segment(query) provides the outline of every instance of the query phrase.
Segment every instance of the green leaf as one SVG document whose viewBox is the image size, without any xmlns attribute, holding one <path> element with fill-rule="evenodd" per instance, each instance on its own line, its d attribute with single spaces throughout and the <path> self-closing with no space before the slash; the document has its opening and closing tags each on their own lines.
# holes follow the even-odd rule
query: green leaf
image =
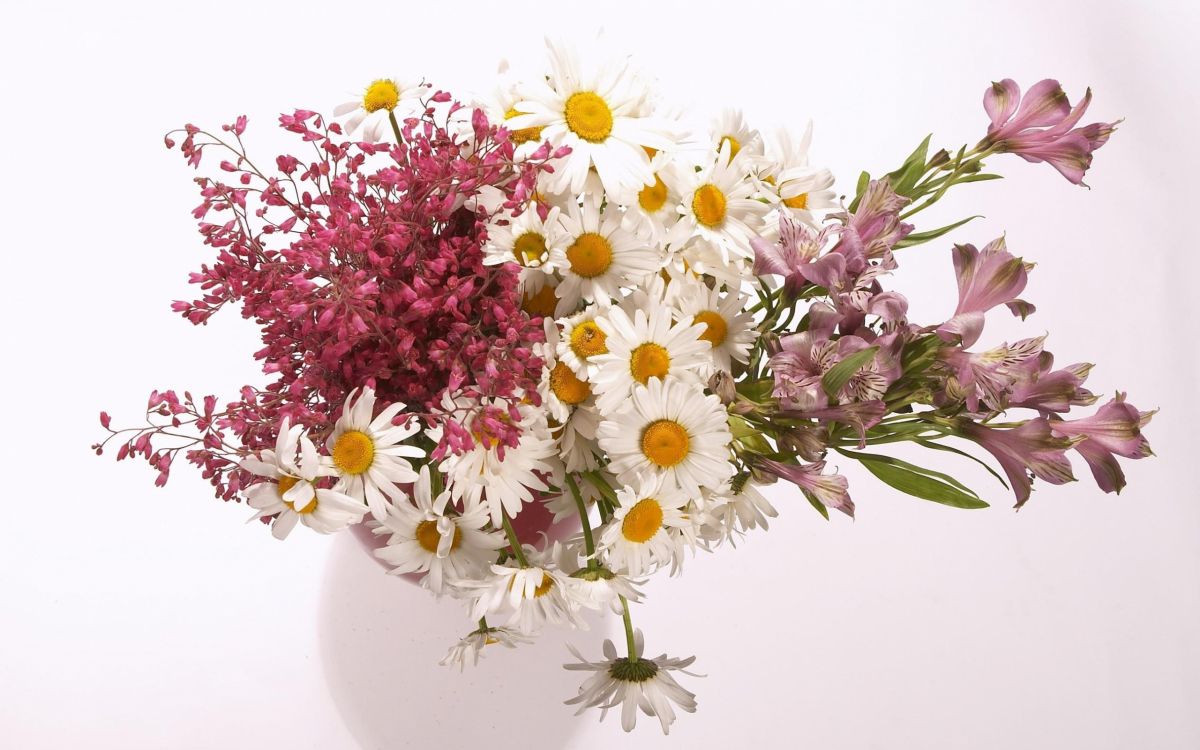
<svg viewBox="0 0 1200 750">
<path fill-rule="evenodd" d="M 830 398 L 835 398 L 840 391 L 855 373 L 873 359 L 879 347 L 873 346 L 854 353 L 844 359 L 825 373 L 821 380 L 822 388 Z"/>
<path fill-rule="evenodd" d="M 827 507 L 811 493 L 807 490 L 802 490 L 802 491 L 808 501 L 828 522 L 829 519 L 829 515 Z"/>
<path fill-rule="evenodd" d="M 859 176 L 856 187 L 856 194 L 854 199 L 848 208 L 848 212 L 852 213 L 856 210 L 867 187 L 870 181 L 870 176 L 867 171 L 863 171 Z"/>
<path fill-rule="evenodd" d="M 942 227 L 937 229 L 919 233 L 910 234 L 895 245 L 896 249 L 914 246 L 936 239 L 956 229 L 977 218 L 982 218 L 982 215 L 974 215 L 954 223 Z"/>
<path fill-rule="evenodd" d="M 1002 179 L 1002 175 L 986 173 L 978 173 L 980 174 L 971 175 L 955 180 L 956 184 L 961 184 L 974 182 L 987 181 L 998 179 Z"/>
<path fill-rule="evenodd" d="M 912 197 L 911 193 L 920 178 L 925 172 L 929 145 L 932 135 L 930 133 L 909 156 L 898 170 L 887 175 L 896 193 L 903 196 Z"/>
<path fill-rule="evenodd" d="M 838 449 L 840 453 L 861 462 L 865 468 L 882 481 L 892 487 L 913 496 L 957 508 L 974 509 L 989 507 L 976 493 L 950 476 L 936 471 L 917 466 L 893 457 Z"/>
<path fill-rule="evenodd" d="M 954 453 L 968 458 L 976 462 L 984 468 L 1002 484 L 1006 490 L 1010 489 L 1008 484 L 1004 478 L 991 466 L 976 456 L 952 446 L 937 443 L 929 440 L 918 439 L 914 442 L 928 448 Z"/>
</svg>

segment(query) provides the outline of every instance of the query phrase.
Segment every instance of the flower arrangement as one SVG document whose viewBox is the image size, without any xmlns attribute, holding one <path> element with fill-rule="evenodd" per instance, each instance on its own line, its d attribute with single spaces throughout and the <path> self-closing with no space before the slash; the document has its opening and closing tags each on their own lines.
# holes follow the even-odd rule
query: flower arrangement
<svg viewBox="0 0 1200 750">
<path fill-rule="evenodd" d="M 1063 416 L 1099 399 L 1084 387 L 1091 364 L 1056 366 L 1042 335 L 977 351 L 988 312 L 1002 306 L 1024 319 L 1035 307 L 1020 298 L 1033 265 L 1009 252 L 1004 238 L 950 248 L 959 304 L 943 321 L 910 321 L 905 296 L 884 286 L 902 250 L 940 240 L 971 219 L 919 232 L 909 220 L 958 185 L 999 178 L 983 164 L 1004 153 L 1047 164 L 1077 185 L 1118 123 L 1080 124 L 1092 93 L 1072 105 L 1056 80 L 1043 80 L 1024 92 L 1010 79 L 988 86 L 982 103 L 990 122 L 978 145 L 931 152 L 928 137 L 893 172 L 859 177 L 853 196 L 838 197 L 831 172 L 809 164 L 811 130 L 765 136 L 730 109 L 706 126 L 663 105 L 627 58 L 584 65 L 568 47 L 549 44 L 549 70 L 522 82 L 505 78 L 493 96 L 466 106 L 425 83 L 380 78 L 330 118 L 302 109 L 278 118 L 299 146 L 266 169 L 244 147 L 245 116 L 213 133 L 191 125 L 166 136 L 194 168 L 218 158 L 221 177 L 197 177 L 202 200 L 192 213 L 217 260 L 191 275 L 202 294 L 172 308 L 196 325 L 230 304 L 261 327 L 263 346 L 255 355 L 270 380 L 218 408 L 218 397 L 154 390 L 143 426 L 118 430 L 100 413 L 117 458 L 147 460 L 164 484 L 178 455 L 200 468 L 221 499 L 245 501 L 280 540 L 300 526 L 325 535 L 362 523 L 381 538 L 377 556 L 396 573 L 414 576 L 434 595 L 463 599 L 473 624 L 442 663 L 474 664 L 489 645 L 525 644 L 545 623 L 583 627 L 582 612 L 612 610 L 625 621 L 625 648 L 606 642 L 602 659 L 565 665 L 588 676 L 570 705 L 621 711 L 623 727 L 632 730 L 639 710 L 669 729 L 677 710 L 695 711 L 695 696 L 676 681 L 694 658 L 647 657 L 631 611 L 648 576 L 680 573 L 688 555 L 734 543 L 778 514 L 760 488 L 784 479 L 820 514 L 856 512 L 846 482 L 829 461 L 858 461 L 880 481 L 911 496 L 959 508 L 986 508 L 979 495 L 951 475 L 866 449 L 903 442 L 980 463 L 1024 505 L 1036 479 L 1055 485 L 1074 480 L 1070 452 L 1080 455 L 1102 490 L 1119 493 L 1126 481 L 1117 459 L 1151 455 L 1141 429 L 1152 418 L 1117 393 L 1089 417 Z M 537 511 L 560 525 L 556 541 L 517 528 Z"/>
</svg>

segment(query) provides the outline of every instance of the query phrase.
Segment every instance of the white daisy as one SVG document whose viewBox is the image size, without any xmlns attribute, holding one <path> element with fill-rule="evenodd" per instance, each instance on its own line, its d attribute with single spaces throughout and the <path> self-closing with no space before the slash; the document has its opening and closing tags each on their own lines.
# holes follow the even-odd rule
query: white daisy
<svg viewBox="0 0 1200 750">
<path fill-rule="evenodd" d="M 578 517 L 578 508 L 573 495 L 564 484 L 559 494 L 546 497 L 544 501 L 546 507 L 553 515 L 553 522 L 557 523 L 566 518 L 573 518 Z M 599 489 L 591 481 L 581 477 L 577 483 L 580 494 L 586 508 L 591 508 L 602 495 Z M 598 476 L 610 486 L 617 484 L 615 476 L 611 475 L 603 468 L 598 468 L 594 470 Z"/>
<path fill-rule="evenodd" d="M 510 121 L 524 113 L 517 109 L 517 104 L 522 98 L 515 83 L 504 81 L 496 88 L 491 96 L 478 103 L 486 114 L 490 123 L 505 127 L 509 133 L 509 138 L 514 147 L 514 157 L 519 160 L 527 157 L 539 148 L 544 141 L 541 127 L 510 128 Z"/>
<path fill-rule="evenodd" d="M 520 266 L 519 288 L 523 295 L 535 295 L 542 290 L 553 273 L 549 261 L 552 248 L 564 248 L 567 237 L 559 219 L 559 209 L 553 207 L 546 212 L 544 220 L 535 205 L 531 205 L 515 218 L 507 214 L 495 214 L 487 229 L 488 240 L 484 248 L 483 264 L 488 266 L 514 262 Z"/>
<path fill-rule="evenodd" d="M 637 309 L 631 319 L 623 309 L 616 306 L 595 321 L 605 333 L 608 352 L 594 358 L 598 368 L 591 380 L 601 414 L 608 414 L 625 402 L 635 385 L 671 376 L 690 382 L 697 382 L 699 373 L 707 366 L 711 367 L 710 344 L 699 339 L 704 327 L 689 322 L 673 323 L 671 309 L 664 304 L 652 304 L 646 309 Z"/>
<path fill-rule="evenodd" d="M 743 533 L 758 528 L 768 529 L 768 518 L 774 518 L 778 515 L 777 511 L 764 496 L 756 485 L 748 481 L 742 485 L 741 490 L 735 492 L 732 487 L 726 487 L 710 495 L 706 512 L 710 526 L 717 530 L 720 537 L 732 541 L 734 533 Z"/>
<path fill-rule="evenodd" d="M 567 705 L 580 704 L 578 714 L 593 706 L 601 709 L 601 721 L 605 718 L 609 709 L 621 705 L 622 727 L 627 732 L 634 730 L 639 708 L 645 715 L 658 718 L 664 734 L 669 733 L 669 728 L 676 718 L 674 706 L 692 714 L 696 709 L 695 695 L 680 686 L 670 673 L 676 670 L 696 677 L 684 669 L 694 662 L 695 656 L 683 659 L 669 658 L 664 654 L 652 659 L 643 656 L 644 638 L 638 629 L 635 633 L 635 658 L 617 656 L 616 646 L 607 639 L 603 646 L 605 661 L 589 662 L 572 646 L 568 646 L 579 662 L 563 665 L 568 670 L 594 673 L 581 685 L 578 696 L 566 701 Z"/>
<path fill-rule="evenodd" d="M 559 280 L 557 276 L 548 273 L 540 278 L 541 286 L 537 292 L 527 291 L 522 295 L 521 309 L 529 315 L 551 319 L 553 318 L 558 304 L 556 290 Z"/>
<path fill-rule="evenodd" d="M 496 551 L 507 544 L 502 534 L 483 530 L 488 523 L 487 511 L 481 507 L 469 508 L 461 514 L 445 514 L 450 492 L 442 492 L 436 499 L 432 496 L 430 471 L 427 465 L 422 467 L 413 489 L 414 504 L 405 501 L 389 506 L 388 516 L 374 532 L 391 535 L 386 546 L 375 551 L 375 555 L 393 567 L 392 574 L 429 573 L 421 581 L 435 594 L 443 594 L 447 584 L 452 585 L 461 579 L 478 575 L 496 558 Z"/>
<path fill-rule="evenodd" d="M 403 412 L 405 405 L 399 402 L 390 405 L 372 419 L 377 398 L 371 387 L 349 393 L 342 412 L 327 443 L 329 454 L 327 464 L 340 477 L 334 489 L 366 503 L 373 517 L 380 522 L 387 517 L 387 498 L 398 501 L 406 496 L 397 485 L 414 481 L 418 477 L 405 457 L 419 458 L 425 455 L 422 449 L 402 442 L 421 430 L 417 420 L 409 418 L 397 426 L 392 420 Z"/>
<path fill-rule="evenodd" d="M 582 378 L 567 364 L 558 360 L 557 352 L 561 342 L 557 326 L 552 319 L 546 319 L 543 324 L 546 340 L 541 349 L 544 362 L 543 375 L 539 385 L 539 394 L 542 400 L 542 407 L 552 419 L 560 424 L 567 422 L 575 409 L 586 404 L 591 404 L 592 396 L 590 384 Z"/>
<path fill-rule="evenodd" d="M 663 475 L 648 475 L 618 491 L 617 498 L 620 505 L 613 516 L 599 531 L 600 555 L 607 566 L 613 570 L 637 577 L 644 576 L 669 563 L 675 566 L 682 550 L 668 530 L 691 525 L 681 509 L 687 504 L 687 499 Z"/>
<path fill-rule="evenodd" d="M 728 146 L 731 158 L 740 155 L 744 149 L 748 157 L 757 157 L 762 155 L 763 145 L 761 134 L 746 123 L 743 113 L 739 110 L 731 108 L 725 108 L 712 124 L 712 139 L 713 151 L 718 152 Z"/>
<path fill-rule="evenodd" d="M 752 259 L 730 255 L 713 243 L 695 236 L 683 246 L 674 251 L 670 267 L 673 278 L 684 275 L 694 278 L 698 276 L 710 276 L 731 288 L 751 288 L 755 285 L 753 270 Z"/>
<path fill-rule="evenodd" d="M 698 338 L 710 344 L 713 363 L 717 369 L 730 372 L 734 361 L 746 363 L 751 347 L 758 337 L 754 327 L 753 315 L 746 311 L 748 298 L 740 292 L 722 293 L 719 287 L 710 289 L 701 282 L 685 284 L 675 303 L 680 322 L 703 326 L 703 331 Z M 707 376 L 711 373 L 711 369 L 700 374 Z"/>
<path fill-rule="evenodd" d="M 652 181 L 623 197 L 621 203 L 626 207 L 623 220 L 632 233 L 648 243 L 659 244 L 664 241 L 669 230 L 679 218 L 678 208 L 681 201 L 679 189 L 682 180 L 670 154 L 658 151 L 651 159 Z"/>
<path fill-rule="evenodd" d="M 498 644 L 511 649 L 520 644 L 528 644 L 534 642 L 530 638 L 510 628 L 496 627 L 484 627 L 476 630 L 459 640 L 439 663 L 443 666 L 459 666 L 461 672 L 469 662 L 472 667 L 477 665 L 482 652 L 486 646 Z"/>
<path fill-rule="evenodd" d="M 667 126 L 640 114 L 638 109 L 648 96 L 643 83 L 630 71 L 627 60 L 613 61 L 597 69 L 582 70 L 573 49 L 549 42 L 551 75 L 520 89 L 526 98 L 515 104 L 513 109 L 525 113 L 511 118 L 511 126 L 516 129 L 541 128 L 541 136 L 555 147 L 570 146 L 571 154 L 557 168 L 549 188 L 555 192 L 580 192 L 590 168 L 594 166 L 607 194 L 614 195 L 652 182 L 649 159 L 642 147 L 665 149 L 672 145 Z"/>
<path fill-rule="evenodd" d="M 511 518 L 519 513 L 523 505 L 534 500 L 534 491 L 544 491 L 548 486 L 543 477 L 560 472 L 555 443 L 540 412 L 529 406 L 521 405 L 519 409 L 521 434 L 515 447 L 499 446 L 493 438 L 475 431 L 476 440 L 472 448 L 462 453 L 447 455 L 440 467 L 447 477 L 452 496 L 456 501 L 465 499 L 468 507 L 485 504 L 493 527 L 501 528 L 505 513 Z M 479 407 L 478 403 L 447 401 L 448 411 L 463 409 L 470 414 L 462 423 L 470 429 Z M 434 429 L 430 431 L 431 440 L 440 441 L 442 429 Z M 504 402 L 495 401 L 490 405 L 508 408 Z"/>
<path fill-rule="evenodd" d="M 569 239 L 565 246 L 552 249 L 549 260 L 563 279 L 555 291 L 559 299 L 555 315 L 562 316 L 575 312 L 582 300 L 606 306 L 619 297 L 621 288 L 635 286 L 646 276 L 657 271 L 661 265 L 660 254 L 638 240 L 621 226 L 621 214 L 613 207 L 602 211 L 594 200 L 585 200 L 582 207 L 571 206 L 561 220 Z"/>
<path fill-rule="evenodd" d="M 724 257 L 752 258 L 754 254 L 749 241 L 755 237 L 770 206 L 752 197 L 756 191 L 756 183 L 750 174 L 752 162 L 746 149 L 742 149 L 736 157 L 731 156 L 731 144 L 726 142 L 719 153 L 696 173 L 686 174 L 682 192 L 681 218 L 668 234 L 668 242 L 682 246 L 694 236 L 706 240 L 718 248 Z"/>
<path fill-rule="evenodd" d="M 546 624 L 562 624 L 581 628 L 587 625 L 579 618 L 578 606 L 566 596 L 567 577 L 548 563 L 543 564 L 540 555 L 531 547 L 525 546 L 524 553 L 531 566 L 523 568 L 516 559 L 510 559 L 504 564 L 493 564 L 489 575 L 482 579 L 465 580 L 459 588 L 460 595 L 471 600 L 471 619 L 492 617 L 524 633 L 534 633 Z"/>
<path fill-rule="evenodd" d="M 672 378 L 663 381 L 653 377 L 645 386 L 634 386 L 631 398 L 623 408 L 606 418 L 597 430 L 600 447 L 610 456 L 610 468 L 623 484 L 630 484 L 644 472 L 664 475 L 688 496 L 698 496 L 702 487 L 716 488 L 733 475 L 734 469 L 728 458 L 731 439 L 726 410 L 716 396 L 704 395 L 700 387 Z"/>
<path fill-rule="evenodd" d="M 333 111 L 334 118 L 347 117 L 342 124 L 344 132 L 349 136 L 360 130 L 364 141 L 380 142 L 390 119 L 395 118 L 399 124 L 407 117 L 419 114 L 423 109 L 419 99 L 430 92 L 430 85 L 422 83 L 414 83 L 394 78 L 374 80 L 367 88 L 360 99 L 347 102 L 336 107 Z"/>
<path fill-rule="evenodd" d="M 595 321 L 600 310 L 593 305 L 584 310 L 561 321 L 563 329 L 556 345 L 556 354 L 558 361 L 565 364 L 580 378 L 588 379 L 590 370 L 595 369 L 595 358 L 608 352 L 605 333 Z"/>
<path fill-rule="evenodd" d="M 286 417 L 282 422 L 275 449 L 264 449 L 257 458 L 247 458 L 240 463 L 242 469 L 268 480 L 254 484 L 245 490 L 248 504 L 258 511 L 250 520 L 274 516 L 271 525 L 273 535 L 280 540 L 285 539 L 298 522 L 322 534 L 332 533 L 362 520 L 366 510 L 362 502 L 337 491 L 317 487 L 314 482 L 320 474 L 321 464 L 315 445 L 303 432 L 302 425 L 290 426 Z"/>
<path fill-rule="evenodd" d="M 795 141 L 788 130 L 780 130 L 768 143 L 765 157 L 758 174 L 764 192 L 780 211 L 785 211 L 795 218 L 810 224 L 814 223 L 813 211 L 822 211 L 837 208 L 836 196 L 833 190 L 834 178 L 829 169 L 810 167 L 808 154 L 812 133 L 812 125 L 810 121 L 799 141 Z M 768 220 L 767 225 L 779 223 Z"/>
</svg>

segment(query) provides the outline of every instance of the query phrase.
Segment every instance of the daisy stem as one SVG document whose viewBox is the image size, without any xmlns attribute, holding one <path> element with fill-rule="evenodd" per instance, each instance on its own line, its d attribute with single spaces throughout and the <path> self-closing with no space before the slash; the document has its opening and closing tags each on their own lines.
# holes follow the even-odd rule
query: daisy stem
<svg viewBox="0 0 1200 750">
<path fill-rule="evenodd" d="M 397 120 L 393 111 L 389 110 L 388 115 L 389 121 L 398 144 L 402 144 L 403 141 L 401 131 Z"/>
<path fill-rule="evenodd" d="M 585 548 L 588 559 L 588 568 L 596 567 L 594 541 L 588 512 L 575 479 L 571 474 L 567 473 L 566 480 L 576 503 L 584 535 Z"/>
<path fill-rule="evenodd" d="M 629 662 L 634 664 L 638 659 L 635 643 L 634 631 L 631 622 L 630 610 L 627 599 L 622 595 L 618 595 L 623 609 L 623 619 L 627 642 L 627 657 Z"/>
<path fill-rule="evenodd" d="M 478 622 L 479 626 L 479 630 L 484 631 L 488 631 L 488 624 L 485 616 L 480 618 Z"/>
<path fill-rule="evenodd" d="M 502 512 L 503 527 L 505 531 L 514 556 L 523 568 L 529 567 L 528 562 L 524 555 L 522 547 L 509 518 L 506 512 Z"/>
</svg>

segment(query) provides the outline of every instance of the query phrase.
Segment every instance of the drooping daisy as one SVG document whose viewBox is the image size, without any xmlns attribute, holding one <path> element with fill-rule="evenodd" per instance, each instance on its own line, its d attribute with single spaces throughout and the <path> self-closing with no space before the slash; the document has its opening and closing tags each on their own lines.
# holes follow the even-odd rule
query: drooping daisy
<svg viewBox="0 0 1200 750">
<path fill-rule="evenodd" d="M 608 352 L 595 358 L 598 368 L 591 381 L 597 396 L 596 404 L 602 414 L 611 413 L 627 400 L 634 386 L 670 376 L 694 383 L 705 366 L 711 366 L 710 343 L 699 340 L 704 328 L 689 322 L 673 323 L 671 309 L 660 303 L 635 311 L 632 320 L 622 308 L 615 307 L 595 321 L 605 333 Z"/>
<path fill-rule="evenodd" d="M 247 458 L 240 463 L 242 469 L 268 480 L 254 484 L 245 491 L 248 504 L 258 511 L 250 520 L 273 516 L 272 533 L 278 539 L 285 539 L 298 522 L 322 534 L 332 533 L 360 521 L 367 510 L 361 502 L 338 491 L 317 487 L 314 483 L 320 472 L 320 460 L 315 446 L 299 425 L 290 426 L 286 417 L 282 423 L 275 448 L 263 450 L 257 458 Z"/>
<path fill-rule="evenodd" d="M 648 575 L 664 565 L 675 564 L 682 551 L 668 531 L 673 528 L 680 528 L 690 524 L 681 509 L 687 504 L 687 498 L 662 475 L 648 475 L 618 491 L 617 496 L 620 506 L 610 520 L 599 532 L 600 553 L 605 564 L 613 570 L 637 577 Z"/>
<path fill-rule="evenodd" d="M 585 625 L 579 617 L 578 605 L 568 599 L 565 592 L 567 577 L 542 558 L 532 547 L 525 546 L 524 553 L 531 566 L 523 568 L 514 558 L 503 564 L 492 564 L 490 574 L 483 578 L 464 581 L 459 590 L 464 598 L 471 600 L 471 619 L 487 617 L 501 621 L 523 633 L 534 633 L 547 623 L 581 627 Z"/>
<path fill-rule="evenodd" d="M 708 495 L 707 524 L 719 539 L 733 541 L 735 534 L 742 534 L 757 528 L 768 529 L 768 518 L 774 518 L 779 514 L 754 483 L 747 481 L 742 484 L 740 491 L 730 487 L 725 487 L 718 491 Z"/>
<path fill-rule="evenodd" d="M 608 352 L 606 334 L 596 322 L 596 317 L 600 311 L 596 306 L 592 306 L 562 321 L 563 329 L 556 346 L 556 354 L 559 362 L 565 364 L 580 378 L 587 379 L 590 371 L 596 367 L 595 362 L 598 357 Z"/>
<path fill-rule="evenodd" d="M 430 85 L 422 83 L 414 83 L 394 78 L 374 80 L 367 88 L 360 99 L 341 104 L 333 110 L 334 117 L 347 117 L 342 124 L 345 134 L 351 135 L 360 130 L 363 140 L 370 142 L 378 142 L 382 140 L 390 118 L 395 117 L 398 122 L 409 116 L 420 113 L 420 96 L 430 93 Z"/>
<path fill-rule="evenodd" d="M 419 458 L 425 455 L 423 449 L 402 442 L 421 430 L 415 419 L 409 419 L 396 426 L 392 420 L 404 411 L 406 405 L 398 402 L 388 406 L 373 418 L 376 398 L 373 388 L 365 387 L 360 391 L 351 392 L 347 398 L 342 412 L 327 443 L 329 454 L 328 465 L 340 477 L 334 488 L 366 504 L 375 520 L 382 521 L 387 518 L 387 497 L 397 501 L 406 497 L 397 484 L 412 482 L 418 477 L 405 457 Z"/>
<path fill-rule="evenodd" d="M 498 265 L 504 263 L 517 263 L 520 267 L 519 288 L 523 295 L 535 296 L 542 290 L 553 273 L 549 262 L 551 250 L 563 246 L 566 236 L 559 219 L 559 209 L 552 207 L 542 219 L 535 205 L 531 205 L 518 216 L 514 218 L 506 214 L 496 217 L 505 219 L 505 223 L 500 223 L 494 218 L 487 228 L 488 240 L 484 248 L 484 265 Z"/>
<path fill-rule="evenodd" d="M 610 456 L 610 468 L 622 483 L 629 484 L 645 472 L 664 476 L 687 496 L 698 496 L 702 487 L 715 488 L 731 477 L 734 470 L 728 459 L 731 436 L 728 426 L 726 410 L 716 396 L 704 395 L 700 387 L 672 378 L 664 380 L 653 378 L 647 384 L 634 386 L 631 398 L 622 409 L 610 415 L 601 423 L 597 433 L 600 446 Z"/>
<path fill-rule="evenodd" d="M 447 477 L 453 499 L 466 501 L 468 507 L 484 504 L 493 526 L 500 529 L 505 514 L 512 517 L 518 514 L 524 504 L 534 500 L 533 492 L 548 489 L 545 476 L 556 474 L 560 469 L 555 444 L 540 413 L 531 407 L 522 405 L 519 409 L 521 434 L 515 447 L 500 446 L 489 436 L 477 433 L 474 447 L 462 453 L 447 455 L 440 467 Z M 447 411 L 478 409 L 479 405 L 449 401 Z M 431 439 L 441 441 L 441 429 L 434 429 L 429 431 Z M 508 408 L 506 403 L 496 401 L 490 405 Z M 470 430 L 474 417 L 468 417 L 466 424 Z"/>
<path fill-rule="evenodd" d="M 739 256 L 731 256 L 716 245 L 699 237 L 695 237 L 685 245 L 675 251 L 670 265 L 673 275 L 687 275 L 694 278 L 698 275 L 711 276 L 731 289 L 750 288 L 754 285 L 753 263 L 751 259 Z"/>
<path fill-rule="evenodd" d="M 642 597 L 639 587 L 645 582 L 614 571 L 594 560 L 587 560 L 585 549 L 579 544 L 561 545 L 554 543 L 553 556 L 560 570 L 571 571 L 568 579 L 567 596 L 581 607 L 596 611 L 608 609 L 617 614 L 622 612 L 621 596 L 631 603 L 640 602 Z"/>
<path fill-rule="evenodd" d="M 811 121 L 799 141 L 794 140 L 790 132 L 782 128 L 767 144 L 766 154 L 758 174 L 767 196 L 776 204 L 777 210 L 785 211 L 795 218 L 811 225 L 814 221 L 813 212 L 837 208 L 836 196 L 833 190 L 834 177 L 828 169 L 809 166 L 809 149 L 812 133 Z M 767 220 L 768 226 L 778 223 Z"/>
<path fill-rule="evenodd" d="M 548 42 L 551 70 L 547 79 L 535 81 L 521 90 L 525 98 L 512 107 L 521 114 L 511 118 L 511 127 L 518 129 L 541 128 L 541 137 L 556 147 L 566 145 L 572 149 L 549 183 L 553 192 L 581 192 L 590 167 L 594 166 L 607 194 L 616 195 L 652 182 L 649 159 L 643 147 L 665 149 L 673 145 L 666 125 L 640 114 L 638 110 L 647 95 L 639 78 L 632 74 L 627 60 L 614 60 L 601 67 L 583 70 L 572 48 Z"/>
<path fill-rule="evenodd" d="M 568 238 L 564 246 L 551 249 L 550 262 L 563 279 L 555 291 L 560 300 L 555 313 L 559 316 L 567 315 L 579 308 L 581 300 L 608 306 L 613 298 L 620 297 L 620 288 L 634 286 L 648 275 L 656 272 L 661 264 L 660 255 L 622 228 L 621 214 L 612 206 L 603 211 L 595 200 L 585 200 L 582 207 L 571 206 L 561 220 Z"/>
<path fill-rule="evenodd" d="M 392 574 L 429 573 L 421 582 L 437 595 L 444 593 L 447 584 L 452 585 L 463 578 L 479 575 L 496 557 L 496 551 L 506 544 L 502 534 L 483 530 L 488 523 L 488 514 L 482 506 L 466 509 L 462 514 L 445 514 L 450 494 L 445 490 L 436 499 L 432 496 L 429 466 L 423 466 L 413 489 L 413 503 L 402 501 L 389 507 L 388 517 L 375 530 L 375 534 L 390 534 L 387 545 L 375 551 L 375 555 L 393 567 Z"/>
<path fill-rule="evenodd" d="M 755 237 L 770 206 L 753 198 L 757 186 L 751 174 L 750 154 L 744 149 L 732 157 L 730 143 L 726 142 L 719 153 L 696 173 L 686 175 L 682 192 L 681 218 L 668 234 L 668 242 L 682 245 L 694 237 L 704 239 L 718 248 L 724 257 L 752 258 L 754 254 L 749 241 Z"/>
<path fill-rule="evenodd" d="M 701 282 L 687 284 L 677 298 L 676 305 L 681 322 L 704 326 L 699 339 L 710 344 L 713 363 L 717 369 L 730 372 L 733 361 L 748 363 L 748 354 L 757 336 L 754 327 L 753 315 L 746 311 L 748 298 L 740 292 L 722 293 L 719 287 L 709 288 Z M 711 374 L 711 369 L 701 375 Z"/>
<path fill-rule="evenodd" d="M 680 686 L 670 673 L 676 671 L 692 675 L 684 669 L 694 662 L 695 656 L 682 659 L 670 658 L 665 654 L 651 659 L 643 656 L 644 640 L 641 630 L 635 630 L 635 657 L 618 657 L 616 648 L 610 640 L 606 640 L 603 646 L 605 661 L 589 662 L 572 646 L 568 646 L 579 662 L 563 665 L 568 670 L 594 673 L 581 685 L 577 696 L 565 702 L 570 705 L 579 704 L 577 715 L 589 708 L 596 707 L 601 709 L 601 721 L 605 718 L 609 709 L 621 705 L 622 727 L 627 733 L 635 728 L 638 709 L 648 716 L 657 717 L 664 734 L 668 734 L 670 725 L 676 720 L 675 706 L 686 712 L 693 713 L 696 709 L 695 695 Z"/>
<path fill-rule="evenodd" d="M 489 645 L 500 645 L 511 649 L 520 644 L 533 643 L 532 639 L 510 628 L 498 627 L 484 627 L 476 630 L 459 640 L 439 663 L 443 666 L 459 666 L 461 672 L 468 663 L 472 666 L 476 666 L 485 647 Z"/>
</svg>

